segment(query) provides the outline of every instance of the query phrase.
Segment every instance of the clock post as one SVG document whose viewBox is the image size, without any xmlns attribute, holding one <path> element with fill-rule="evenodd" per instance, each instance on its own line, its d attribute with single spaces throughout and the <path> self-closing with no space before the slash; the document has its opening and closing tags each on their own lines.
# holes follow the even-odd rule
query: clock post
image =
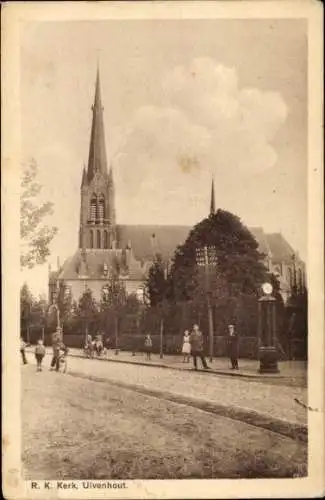
<svg viewBox="0 0 325 500">
<path fill-rule="evenodd" d="M 264 295 L 258 300 L 258 349 L 260 366 L 258 371 L 261 373 L 279 373 L 278 362 L 278 356 L 276 342 L 276 308 L 277 300 L 272 296 L 273 288 L 270 283 L 263 283 L 262 288 Z"/>
</svg>

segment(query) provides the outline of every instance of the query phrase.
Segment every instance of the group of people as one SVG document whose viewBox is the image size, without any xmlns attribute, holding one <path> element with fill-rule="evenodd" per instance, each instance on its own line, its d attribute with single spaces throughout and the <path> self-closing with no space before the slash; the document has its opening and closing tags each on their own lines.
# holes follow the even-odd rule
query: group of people
<svg viewBox="0 0 325 500">
<path fill-rule="evenodd" d="M 183 363 L 189 363 L 191 355 L 193 358 L 194 367 L 197 371 L 197 358 L 200 358 L 202 365 L 204 369 L 210 369 L 206 361 L 204 354 L 204 338 L 202 332 L 197 324 L 194 324 L 191 334 L 188 329 L 184 332 L 182 348 L 183 359 Z M 227 341 L 228 347 L 228 353 L 231 364 L 231 369 L 235 369 L 238 370 L 238 337 L 235 331 L 234 325 L 228 325 L 228 337 Z M 147 360 L 151 360 L 152 344 L 152 338 L 150 334 L 146 334 L 144 342 L 144 351 L 145 351 Z"/>
<path fill-rule="evenodd" d="M 87 356 L 92 358 L 96 352 L 98 357 L 102 354 L 108 353 L 107 352 L 111 345 L 110 339 L 108 336 L 103 342 L 103 338 L 102 334 L 97 334 L 94 339 L 93 339 L 91 335 L 87 335 L 86 342 L 85 341 L 84 351 Z"/>
<path fill-rule="evenodd" d="M 54 370 L 58 372 L 60 370 L 60 366 L 63 365 L 63 371 L 65 372 L 67 368 L 67 359 L 68 349 L 62 341 L 61 331 L 56 331 L 52 337 L 52 344 L 53 354 L 50 366 L 50 370 Z M 36 371 L 38 372 L 42 371 L 42 365 L 46 352 L 43 339 L 39 339 L 35 348 L 34 353 L 36 361 Z M 23 340 L 21 336 L 20 345 L 20 350 L 22 358 L 23 364 L 28 364 L 25 349 L 30 345 Z"/>
<path fill-rule="evenodd" d="M 204 369 L 209 369 L 209 367 L 204 356 L 204 342 L 203 335 L 197 324 L 195 324 L 191 333 L 189 333 L 189 330 L 185 330 L 183 338 L 183 344 L 182 348 L 183 360 L 184 363 L 190 361 L 191 354 L 193 358 L 194 368 L 197 369 L 197 358 L 200 358 Z M 235 327 L 232 325 L 228 325 L 228 338 L 227 340 L 228 354 L 231 364 L 231 369 L 235 369 L 238 370 L 238 337 L 235 331 Z"/>
<path fill-rule="evenodd" d="M 190 356 L 192 356 L 195 370 L 197 370 L 197 358 L 200 358 L 203 368 L 208 369 L 210 368 L 207 363 L 204 354 L 204 340 L 202 332 L 197 324 L 194 324 L 191 334 L 188 329 L 184 332 L 182 348 L 183 359 L 183 363 L 190 361 Z M 63 369 L 65 372 L 67 368 L 67 358 L 68 348 L 63 344 L 61 332 L 59 330 L 52 335 L 52 341 L 53 355 L 49 369 L 59 371 L 62 363 Z M 232 369 L 238 370 L 238 337 L 235 331 L 234 325 L 228 325 L 228 353 Z M 110 348 L 110 340 L 107 336 L 104 346 L 103 340 L 101 335 L 97 335 L 95 339 L 88 335 L 85 347 L 85 351 L 89 352 L 91 358 L 95 352 L 99 355 Z M 42 365 L 43 359 L 46 353 L 43 340 L 39 338 L 34 352 L 37 365 L 37 371 L 42 371 Z M 144 349 L 147 360 L 151 360 L 151 356 L 153 344 L 151 334 L 146 334 L 144 342 Z M 25 352 L 25 348 L 29 345 L 21 338 L 20 350 L 22 358 L 23 364 L 28 364 Z"/>
</svg>

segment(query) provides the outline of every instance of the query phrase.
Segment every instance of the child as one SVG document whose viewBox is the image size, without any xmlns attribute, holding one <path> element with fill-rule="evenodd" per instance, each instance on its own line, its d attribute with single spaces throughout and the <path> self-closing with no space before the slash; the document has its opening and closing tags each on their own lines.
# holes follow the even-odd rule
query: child
<svg viewBox="0 0 325 500">
<path fill-rule="evenodd" d="M 185 330 L 183 340 L 182 352 L 184 356 L 183 357 L 183 363 L 186 362 L 188 363 L 190 360 L 191 347 L 189 331 L 187 330 Z"/>
<path fill-rule="evenodd" d="M 43 344 L 43 340 L 41 339 L 39 339 L 35 349 L 35 354 L 37 365 L 37 372 L 40 371 L 42 371 L 42 362 L 46 352 Z"/>
<path fill-rule="evenodd" d="M 144 344 L 146 353 L 147 360 L 150 360 L 151 358 L 152 343 L 152 339 L 150 334 L 148 334 L 145 336 L 145 340 Z"/>
</svg>

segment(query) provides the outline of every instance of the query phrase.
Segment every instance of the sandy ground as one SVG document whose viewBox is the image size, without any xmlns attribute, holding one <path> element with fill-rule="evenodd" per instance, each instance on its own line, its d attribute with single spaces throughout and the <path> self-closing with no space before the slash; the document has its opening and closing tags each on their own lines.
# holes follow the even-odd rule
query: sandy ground
<svg viewBox="0 0 325 500">
<path fill-rule="evenodd" d="M 37 374 L 34 365 L 22 366 L 22 418 L 23 432 L 22 455 L 26 479 L 111 479 L 116 478 L 131 479 L 194 478 L 289 477 L 306 474 L 307 447 L 304 443 L 236 421 L 210 414 L 200 410 L 116 387 L 107 383 L 103 384 L 46 370 Z"/>
</svg>

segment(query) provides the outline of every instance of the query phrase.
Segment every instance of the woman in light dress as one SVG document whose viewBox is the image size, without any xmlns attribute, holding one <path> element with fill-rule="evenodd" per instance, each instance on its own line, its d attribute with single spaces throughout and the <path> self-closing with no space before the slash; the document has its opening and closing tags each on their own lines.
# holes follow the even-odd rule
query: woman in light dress
<svg viewBox="0 0 325 500">
<path fill-rule="evenodd" d="M 183 338 L 183 344 L 182 348 L 183 358 L 183 363 L 186 362 L 188 363 L 190 361 L 191 347 L 190 339 L 190 335 L 188 330 L 185 330 Z"/>
</svg>

